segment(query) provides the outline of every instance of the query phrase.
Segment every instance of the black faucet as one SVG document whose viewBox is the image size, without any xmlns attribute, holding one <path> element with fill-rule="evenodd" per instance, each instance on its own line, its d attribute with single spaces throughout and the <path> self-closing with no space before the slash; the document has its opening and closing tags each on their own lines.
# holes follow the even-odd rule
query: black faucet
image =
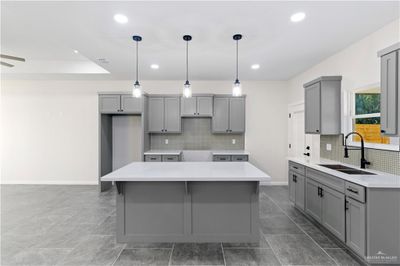
<svg viewBox="0 0 400 266">
<path fill-rule="evenodd" d="M 370 165 L 370 162 L 365 159 L 365 155 L 364 142 L 362 135 L 357 132 L 350 132 L 345 136 L 344 145 L 345 146 L 344 151 L 344 158 L 349 158 L 348 151 L 349 150 L 361 150 L 361 168 L 364 169 L 366 168 L 366 165 Z M 361 148 L 348 148 L 347 145 L 347 140 L 350 135 L 354 135 L 353 134 L 357 135 L 360 137 L 361 141 Z"/>
</svg>

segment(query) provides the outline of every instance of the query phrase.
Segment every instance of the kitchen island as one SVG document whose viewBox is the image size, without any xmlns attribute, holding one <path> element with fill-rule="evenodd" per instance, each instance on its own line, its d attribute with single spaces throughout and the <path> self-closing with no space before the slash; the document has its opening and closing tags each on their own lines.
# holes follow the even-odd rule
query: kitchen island
<svg viewBox="0 0 400 266">
<path fill-rule="evenodd" d="M 269 176 L 248 162 L 139 162 L 135 162 L 125 166 L 102 177 L 101 181 L 115 181 L 118 190 L 116 211 L 117 229 L 117 242 L 259 242 L 259 183 L 271 181 Z"/>
</svg>

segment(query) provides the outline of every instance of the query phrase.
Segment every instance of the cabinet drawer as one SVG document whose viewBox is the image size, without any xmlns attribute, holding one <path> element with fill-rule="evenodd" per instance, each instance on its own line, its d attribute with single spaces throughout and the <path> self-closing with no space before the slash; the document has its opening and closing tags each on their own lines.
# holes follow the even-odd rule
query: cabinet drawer
<svg viewBox="0 0 400 266">
<path fill-rule="evenodd" d="M 231 158 L 232 161 L 248 161 L 248 155 L 232 155 Z"/>
<path fill-rule="evenodd" d="M 165 162 L 178 162 L 179 160 L 179 155 L 162 155 L 162 161 Z"/>
<path fill-rule="evenodd" d="M 345 192 L 346 196 L 350 197 L 363 203 L 365 202 L 365 188 L 362 186 L 349 182 L 345 182 Z"/>
<path fill-rule="evenodd" d="M 307 178 L 311 178 L 327 186 L 340 192 L 344 193 L 345 181 L 339 178 L 324 173 L 310 168 L 306 168 L 306 174 Z"/>
<path fill-rule="evenodd" d="M 295 172 L 299 173 L 297 174 L 305 175 L 305 166 L 301 165 L 302 164 L 295 163 L 290 161 L 289 164 L 289 170 Z"/>
<path fill-rule="evenodd" d="M 161 162 L 161 155 L 145 155 L 145 161 L 148 162 Z"/>
<path fill-rule="evenodd" d="M 231 161 L 231 156 L 229 155 L 214 155 L 213 157 L 213 161 Z"/>
</svg>

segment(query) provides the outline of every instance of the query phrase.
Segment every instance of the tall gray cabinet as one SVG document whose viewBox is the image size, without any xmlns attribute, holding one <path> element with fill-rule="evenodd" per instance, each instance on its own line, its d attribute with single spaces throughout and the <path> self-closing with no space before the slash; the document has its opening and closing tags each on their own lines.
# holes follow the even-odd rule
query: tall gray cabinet
<svg viewBox="0 0 400 266">
<path fill-rule="evenodd" d="M 381 134 L 392 136 L 400 135 L 400 110 L 399 106 L 400 100 L 399 86 L 400 70 L 400 43 L 397 43 L 377 53 L 381 58 Z"/>
<path fill-rule="evenodd" d="M 180 101 L 180 98 L 177 96 L 150 96 L 148 100 L 148 133 L 180 133 L 181 131 Z"/>
<path fill-rule="evenodd" d="M 337 135 L 341 133 L 341 76 L 322 76 L 303 85 L 305 90 L 304 92 L 305 104 L 305 133 L 310 134 L 333 135 Z"/>
<path fill-rule="evenodd" d="M 214 112 L 212 120 L 212 129 L 213 133 L 245 133 L 245 97 L 241 97 L 221 96 L 219 95 L 214 97 Z"/>
</svg>

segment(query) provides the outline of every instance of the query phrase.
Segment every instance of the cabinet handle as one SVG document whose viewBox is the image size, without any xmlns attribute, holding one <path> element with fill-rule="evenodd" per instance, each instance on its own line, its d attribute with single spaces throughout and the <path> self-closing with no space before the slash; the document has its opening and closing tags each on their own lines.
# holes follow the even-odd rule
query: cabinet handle
<svg viewBox="0 0 400 266">
<path fill-rule="evenodd" d="M 297 175 L 293 175 L 293 180 L 296 184 L 297 182 Z"/>
<path fill-rule="evenodd" d="M 323 188 L 319 188 L 321 189 L 320 194 L 321 199 L 324 195 L 323 194 Z"/>
<path fill-rule="evenodd" d="M 347 188 L 347 191 L 357 194 L 359 193 L 358 190 L 355 190 L 351 188 Z"/>
<path fill-rule="evenodd" d="M 196 115 L 196 113 L 193 114 Z"/>
<path fill-rule="evenodd" d="M 167 132 L 167 129 L 163 130 L 166 132 Z"/>
<path fill-rule="evenodd" d="M 384 130 L 379 131 L 382 133 L 383 133 L 387 132 Z"/>
<path fill-rule="evenodd" d="M 317 132 L 319 132 L 318 128 L 316 131 Z"/>
<path fill-rule="evenodd" d="M 348 205 L 349 203 L 346 199 L 345 204 L 345 210 L 348 210 L 349 209 Z"/>
<path fill-rule="evenodd" d="M 298 167 L 297 166 L 293 166 L 294 169 L 298 169 Z"/>
</svg>

